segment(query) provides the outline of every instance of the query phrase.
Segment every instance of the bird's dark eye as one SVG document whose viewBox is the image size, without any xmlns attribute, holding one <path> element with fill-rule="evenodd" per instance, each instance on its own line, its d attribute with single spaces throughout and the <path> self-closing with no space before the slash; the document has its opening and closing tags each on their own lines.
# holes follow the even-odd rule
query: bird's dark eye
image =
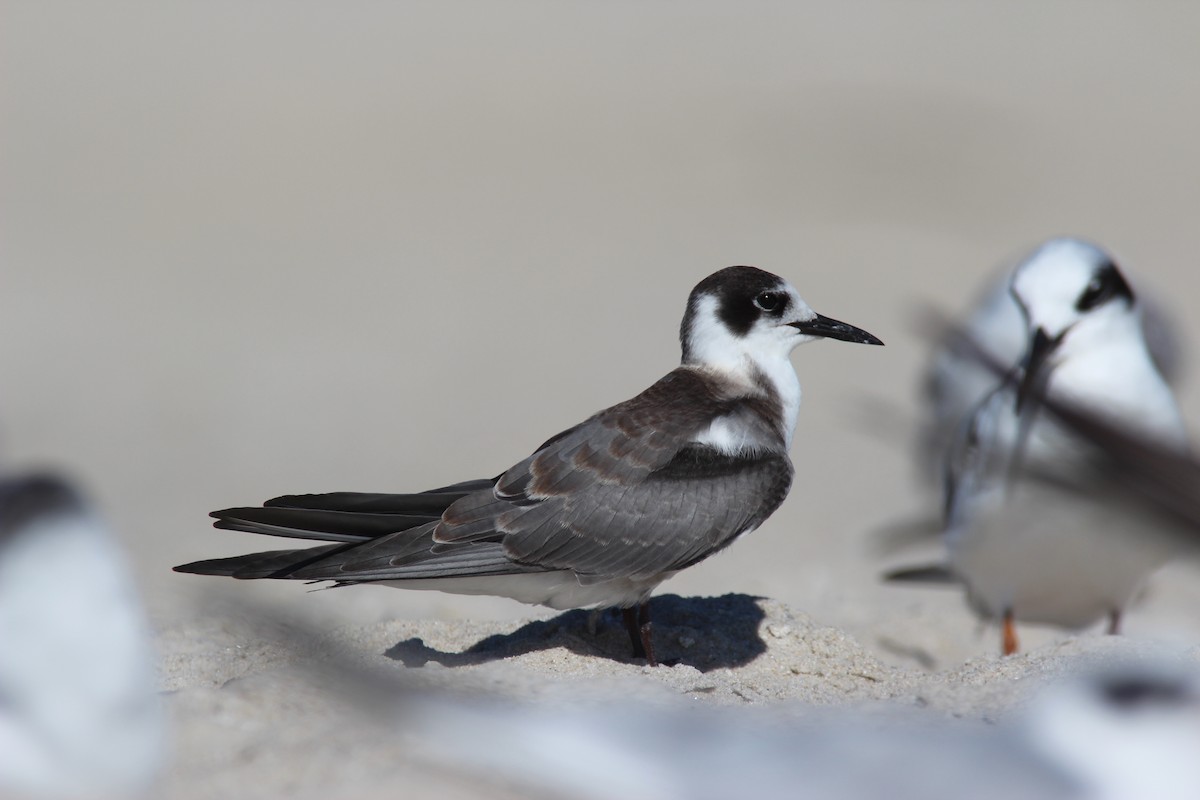
<svg viewBox="0 0 1200 800">
<path fill-rule="evenodd" d="M 1133 291 L 1115 265 L 1110 262 L 1102 266 L 1096 273 L 1076 302 L 1076 309 L 1080 312 L 1086 312 L 1103 305 L 1113 299 L 1119 297 L 1123 298 L 1131 304 L 1133 300 Z"/>
<path fill-rule="evenodd" d="M 776 312 L 781 310 L 785 303 L 786 298 L 782 292 L 769 291 L 765 291 L 760 293 L 755 297 L 754 302 L 757 307 L 768 312 Z"/>
<path fill-rule="evenodd" d="M 1077 302 L 1077 310 L 1086 311 L 1094 308 L 1104 303 L 1111 292 L 1110 286 L 1100 276 L 1096 276 L 1090 282 L 1084 292 L 1080 296 Z"/>
</svg>

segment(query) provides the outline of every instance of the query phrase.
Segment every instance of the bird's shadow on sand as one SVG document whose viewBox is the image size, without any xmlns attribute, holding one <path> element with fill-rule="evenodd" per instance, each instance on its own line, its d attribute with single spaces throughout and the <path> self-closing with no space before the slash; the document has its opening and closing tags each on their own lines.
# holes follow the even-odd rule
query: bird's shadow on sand
<svg viewBox="0 0 1200 800">
<path fill-rule="evenodd" d="M 757 597 L 741 594 L 728 594 L 720 597 L 682 597 L 675 595 L 655 596 L 650 604 L 656 653 L 660 661 L 691 666 L 702 672 L 745 665 L 766 651 L 766 644 L 758 632 L 765 615 Z M 480 664 L 538 651 L 561 647 L 580 655 L 601 657 L 632 664 L 644 663 L 643 659 L 633 659 L 630 640 L 618 610 L 609 610 L 600 615 L 594 634 L 589 631 L 590 611 L 572 610 L 548 620 L 531 621 L 511 633 L 487 636 L 461 653 L 443 652 L 429 647 L 418 637 L 399 642 L 386 651 L 385 655 L 410 667 L 420 667 L 432 661 L 448 667 Z"/>
</svg>

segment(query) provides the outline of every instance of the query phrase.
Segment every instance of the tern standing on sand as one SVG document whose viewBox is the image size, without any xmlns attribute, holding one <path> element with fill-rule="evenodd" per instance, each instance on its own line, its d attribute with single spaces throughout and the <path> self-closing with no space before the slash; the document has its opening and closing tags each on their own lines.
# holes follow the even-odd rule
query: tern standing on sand
<svg viewBox="0 0 1200 800">
<path fill-rule="evenodd" d="M 336 581 L 339 585 L 373 582 L 408 588 L 503 596 L 556 608 L 621 607 L 636 653 L 656 664 L 646 601 L 655 587 L 673 574 L 704 559 L 760 525 L 784 501 L 794 471 L 788 455 L 801 397 L 800 383 L 788 356 L 796 345 L 826 337 L 867 344 L 883 344 L 863 330 L 815 313 L 787 281 L 755 267 L 723 268 L 700 282 L 690 295 L 681 328 L 682 364 L 636 397 L 602 411 L 554 437 L 497 478 L 470 481 L 418 494 L 341 493 L 279 497 L 259 507 L 215 511 L 216 527 L 331 542 L 320 546 L 197 562 L 177 567 L 177 571 L 233 577 Z"/>
<path fill-rule="evenodd" d="M 1043 244 L 1013 271 L 1010 293 L 1021 312 L 1026 348 L 1020 363 L 969 413 L 953 434 L 945 456 L 946 553 L 948 570 L 965 584 L 971 606 L 985 618 L 1001 620 L 1004 654 L 1017 651 L 1016 619 L 1078 629 L 1108 616 L 1110 633 L 1118 632 L 1122 612 L 1151 572 L 1170 558 L 1171 548 L 1164 537 L 1138 534 L 1154 521 L 1124 493 L 1092 443 L 1038 409 L 1042 402 L 1054 402 L 1092 413 L 1127 434 L 1179 453 L 1187 450 L 1187 435 L 1177 402 L 1149 353 L 1136 294 L 1111 257 L 1098 247 L 1073 239 L 1056 239 Z M 959 358 L 974 382 L 982 368 L 980 359 Z M 916 578 L 930 574 L 928 569 L 894 571 L 891 578 Z M 943 367 L 942 386 L 952 387 L 956 375 Z"/>
</svg>

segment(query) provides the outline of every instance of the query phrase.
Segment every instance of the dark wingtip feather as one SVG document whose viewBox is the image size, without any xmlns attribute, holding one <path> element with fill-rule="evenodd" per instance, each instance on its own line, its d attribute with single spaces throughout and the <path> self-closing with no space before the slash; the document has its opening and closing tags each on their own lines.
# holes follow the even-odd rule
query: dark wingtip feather
<svg viewBox="0 0 1200 800">
<path fill-rule="evenodd" d="M 438 516 L 455 501 L 476 491 L 490 490 L 495 481 L 486 479 L 469 481 L 418 493 L 399 494 L 389 493 L 338 492 L 319 494 L 307 494 L 285 495 L 269 499 L 262 505 L 266 508 L 299 509 L 361 513 L 423 515 Z"/>
<path fill-rule="evenodd" d="M 224 520 L 228 518 L 236 518 L 245 514 L 245 512 L 253 512 L 257 507 L 240 507 L 236 508 L 228 508 L 209 512 L 208 516 L 218 520 Z"/>
<path fill-rule="evenodd" d="M 437 522 L 441 514 L 409 514 L 338 510 L 325 510 L 302 508 L 259 507 L 231 509 L 217 513 L 214 527 L 280 537 L 342 542 L 362 542 Z"/>
<path fill-rule="evenodd" d="M 254 553 L 219 559 L 202 560 L 173 567 L 173 571 L 188 574 L 232 577 L 236 579 L 295 579 L 295 572 L 310 565 L 347 547 L 344 543 L 291 550 L 278 550 Z"/>
<path fill-rule="evenodd" d="M 216 559 L 212 560 L 202 560 L 172 567 L 172 571 L 179 573 L 205 575 L 232 576 L 235 571 L 232 566 L 227 567 L 219 566 L 224 562 L 230 561 L 230 559 Z"/>
<path fill-rule="evenodd" d="M 894 569 L 884 573 L 883 579 L 888 582 L 901 582 L 926 583 L 940 585 L 950 585 L 959 583 L 958 579 L 950 569 L 945 564 L 934 564 Z"/>
</svg>

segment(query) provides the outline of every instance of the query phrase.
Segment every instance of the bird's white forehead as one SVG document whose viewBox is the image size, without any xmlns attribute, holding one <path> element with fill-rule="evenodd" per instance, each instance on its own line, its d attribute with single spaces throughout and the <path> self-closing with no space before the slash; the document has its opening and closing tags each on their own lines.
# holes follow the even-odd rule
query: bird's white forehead
<svg viewBox="0 0 1200 800">
<path fill-rule="evenodd" d="M 1063 238 L 1049 241 L 1040 247 L 1015 269 L 1011 284 L 1013 293 L 1028 312 L 1032 327 L 1042 327 L 1052 334 L 1065 329 L 1080 318 L 1080 313 L 1076 308 L 1077 301 L 1101 266 L 1112 259 L 1104 251 L 1092 244 L 1078 240 Z"/>
<path fill-rule="evenodd" d="M 791 312 L 787 316 L 791 321 L 808 320 L 814 319 L 817 315 L 815 311 L 808 305 L 795 288 L 785 281 L 784 281 L 781 288 L 788 293 L 792 300 L 792 304 Z"/>
</svg>

